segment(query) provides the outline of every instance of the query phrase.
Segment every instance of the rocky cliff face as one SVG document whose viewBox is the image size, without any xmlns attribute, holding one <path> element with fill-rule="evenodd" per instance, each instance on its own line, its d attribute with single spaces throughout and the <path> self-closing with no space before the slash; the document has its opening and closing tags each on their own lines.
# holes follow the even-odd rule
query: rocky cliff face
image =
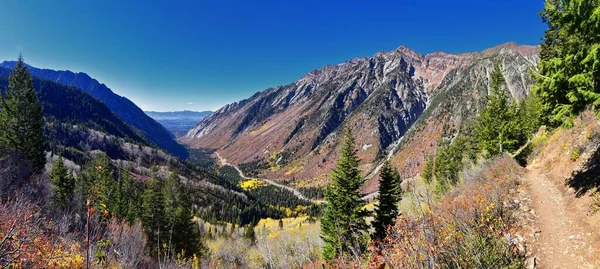
<svg viewBox="0 0 600 269">
<path fill-rule="evenodd" d="M 104 103 L 114 112 L 128 123 L 138 129 L 155 144 L 168 151 L 172 154 L 182 158 L 187 158 L 187 150 L 175 141 L 174 136 L 170 132 L 157 122 L 148 116 L 136 105 L 127 98 L 117 95 L 105 85 L 92 78 L 88 75 L 84 73 L 76 73 L 69 71 L 59 71 L 47 69 L 41 69 L 29 66 L 33 76 L 81 89 Z M 6 61 L 0 63 L 0 67 L 11 69 L 14 67 L 15 61 Z"/>
<path fill-rule="evenodd" d="M 521 98 L 527 94 L 530 82 L 528 71 L 537 63 L 537 48 L 509 43 L 477 53 L 453 54 L 438 52 L 422 55 L 404 47 L 388 52 L 382 52 L 368 58 L 358 58 L 333 66 L 327 66 L 309 73 L 292 84 L 268 89 L 242 101 L 228 105 L 210 115 L 193 128 L 182 141 L 194 147 L 215 148 L 233 163 L 265 162 L 270 168 L 262 172 L 273 178 L 286 178 L 298 184 L 320 185 L 326 183 L 326 175 L 331 169 L 339 151 L 341 130 L 349 127 L 355 135 L 359 153 L 365 173 L 371 171 L 391 152 L 398 156 L 407 149 L 404 142 L 401 148 L 396 148 L 401 140 L 407 140 L 406 135 L 416 122 L 436 121 L 434 126 L 441 126 L 471 116 L 471 110 L 475 113 L 487 91 L 487 79 L 493 60 L 500 60 L 512 95 L 516 98 Z"/>
</svg>

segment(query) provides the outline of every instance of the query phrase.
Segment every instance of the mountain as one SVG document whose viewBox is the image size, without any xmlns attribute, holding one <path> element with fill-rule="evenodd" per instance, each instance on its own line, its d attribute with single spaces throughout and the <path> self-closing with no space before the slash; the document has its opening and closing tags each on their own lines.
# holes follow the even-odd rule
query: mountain
<svg viewBox="0 0 600 269">
<path fill-rule="evenodd" d="M 180 145 L 174 140 L 174 136 L 170 132 L 157 122 L 148 116 L 138 107 L 132 102 L 126 98 L 116 94 L 105 85 L 92 78 L 88 75 L 84 73 L 76 73 L 69 71 L 59 71 L 47 69 L 41 69 L 29 66 L 31 72 L 33 76 L 78 88 L 88 93 L 106 104 L 114 112 L 128 123 L 141 131 L 155 144 L 175 155 L 181 158 L 187 158 L 188 154 L 184 146 Z M 15 63 L 13 60 L 0 63 L 0 67 L 12 69 Z"/>
<path fill-rule="evenodd" d="M 115 115 L 104 103 L 77 88 L 38 78 L 34 78 L 34 86 L 37 91 L 46 118 L 50 121 L 55 121 L 66 124 L 88 127 L 115 136 L 139 143 L 143 145 L 150 145 L 149 139 L 138 130 L 122 120 L 119 116 Z M 8 86 L 8 76 L 12 70 L 0 67 L 0 93 Z"/>
<path fill-rule="evenodd" d="M 381 52 L 366 58 L 357 58 L 337 65 L 327 66 L 311 72 L 289 85 L 274 87 L 258 93 L 247 99 L 225 106 L 204 119 L 181 140 L 192 147 L 217 149 L 219 153 L 233 163 L 253 169 L 260 167 L 263 175 L 272 178 L 283 178 L 298 186 L 321 186 L 327 182 L 327 173 L 332 169 L 340 147 L 340 136 L 343 129 L 348 128 L 354 132 L 363 171 L 371 174 L 388 155 L 396 165 L 409 159 L 411 163 L 402 167 L 405 176 L 418 171 L 425 155 L 434 148 L 443 134 L 451 134 L 453 129 L 460 130 L 460 124 L 475 116 L 488 90 L 487 85 L 494 60 L 500 63 L 512 97 L 519 100 L 529 93 L 531 81 L 529 74 L 539 60 L 537 47 L 508 43 L 480 52 L 454 54 L 435 52 L 423 55 L 403 46 L 388 52 Z M 365 187 L 365 191 L 375 190 L 377 180 L 370 180 Z"/>
<path fill-rule="evenodd" d="M 212 114 L 212 111 L 201 111 L 201 112 L 185 110 L 186 111 L 163 112 L 149 111 L 145 111 L 146 114 L 158 122 L 177 137 L 183 136 L 191 129 L 201 120 L 208 115 Z"/>
</svg>

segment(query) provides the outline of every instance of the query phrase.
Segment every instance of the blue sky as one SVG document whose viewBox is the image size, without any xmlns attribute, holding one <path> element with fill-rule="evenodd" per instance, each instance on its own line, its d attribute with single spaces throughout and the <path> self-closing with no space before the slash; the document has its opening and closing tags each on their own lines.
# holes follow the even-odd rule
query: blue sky
<svg viewBox="0 0 600 269">
<path fill-rule="evenodd" d="M 403 44 L 423 54 L 437 50 L 454 53 L 480 50 L 509 41 L 532 45 L 539 44 L 545 28 L 538 15 L 543 7 L 543 0 L 460 0 L 404 0 L 344 1 L 322 0 L 236 1 L 127 1 L 8 0 L 0 2 L 0 60 L 14 60 L 21 52 L 27 62 L 38 67 L 86 72 L 118 93 L 129 98 L 145 110 L 215 110 L 225 104 L 246 98 L 269 87 L 291 83 L 310 71 L 328 64 L 336 64 L 355 57 L 366 57 L 383 50 L 391 50 Z"/>
</svg>

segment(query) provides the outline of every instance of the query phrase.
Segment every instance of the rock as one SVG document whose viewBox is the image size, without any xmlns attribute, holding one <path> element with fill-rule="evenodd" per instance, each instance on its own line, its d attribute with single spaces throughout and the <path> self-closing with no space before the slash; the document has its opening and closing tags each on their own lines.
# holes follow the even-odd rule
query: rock
<svg viewBox="0 0 600 269">
<path fill-rule="evenodd" d="M 524 266 L 524 268 L 529 269 L 534 269 L 536 265 L 536 257 L 534 256 L 535 257 L 530 257 L 526 259 Z"/>
<path fill-rule="evenodd" d="M 523 256 L 527 253 L 526 250 L 525 246 L 523 242 L 518 242 L 516 246 L 518 255 Z"/>
</svg>

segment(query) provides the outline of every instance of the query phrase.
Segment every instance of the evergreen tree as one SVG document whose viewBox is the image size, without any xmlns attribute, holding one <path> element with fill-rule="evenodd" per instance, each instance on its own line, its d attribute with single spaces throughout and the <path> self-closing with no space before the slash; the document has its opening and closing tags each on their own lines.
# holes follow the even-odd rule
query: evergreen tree
<svg viewBox="0 0 600 269">
<path fill-rule="evenodd" d="M 461 170 L 464 158 L 471 155 L 471 150 L 468 146 L 468 139 L 459 135 L 451 143 L 447 141 L 442 141 L 440 146 L 437 151 L 437 154 L 435 158 L 435 167 L 434 172 L 437 184 L 436 185 L 436 193 L 443 193 L 447 191 L 448 187 L 456 184 L 459 179 L 459 173 Z"/>
<path fill-rule="evenodd" d="M 517 107 L 515 103 L 510 103 L 503 86 L 505 82 L 499 65 L 495 64 L 494 69 L 490 75 L 491 77 L 490 86 L 491 92 L 486 98 L 487 104 L 481 111 L 476 120 L 476 126 L 475 131 L 477 138 L 479 150 L 483 153 L 485 157 L 490 157 L 503 152 L 512 151 L 516 150 L 522 143 L 522 133 L 518 124 L 517 111 Z"/>
<path fill-rule="evenodd" d="M 555 0 L 546 0 L 545 9 L 541 14 L 542 20 L 548 25 L 540 53 L 541 59 L 538 65 L 539 73 L 533 72 L 536 82 L 534 90 L 539 96 L 543 104 L 544 115 L 549 114 L 548 121 L 553 124 L 562 124 L 568 127 L 572 125 L 573 118 L 586 107 L 591 104 L 597 108 L 600 104 L 600 0 L 573 0 L 569 1 Z"/>
<path fill-rule="evenodd" d="M 522 135 L 524 139 L 530 138 L 538 129 L 542 123 L 543 112 L 542 108 L 542 104 L 540 99 L 535 92 L 531 92 L 525 99 L 520 101 L 518 111 L 518 125 L 520 126 L 523 133 Z"/>
<path fill-rule="evenodd" d="M 244 231 L 244 237 L 249 240 L 250 240 L 252 245 L 254 245 L 256 242 L 256 236 L 255 232 L 254 227 L 251 223 L 250 225 L 245 226 Z"/>
<path fill-rule="evenodd" d="M 383 240 L 386 236 L 388 227 L 393 225 L 398 214 L 398 204 L 401 198 L 400 176 L 397 170 L 392 168 L 390 162 L 386 161 L 380 172 L 379 187 L 379 203 L 375 209 L 375 218 L 373 224 L 375 231 L 373 239 Z"/>
<path fill-rule="evenodd" d="M 422 173 L 422 177 L 425 182 L 429 184 L 431 181 L 433 177 L 433 164 L 431 155 L 428 155 L 425 159 L 425 161 Z"/>
<path fill-rule="evenodd" d="M 126 218 L 129 222 L 133 223 L 133 222 L 137 216 L 137 211 L 135 208 L 139 203 L 139 195 L 135 186 L 132 178 L 130 174 L 126 169 L 122 168 L 120 170 L 115 197 L 116 201 L 114 208 L 114 213 L 117 217 L 122 218 Z"/>
<path fill-rule="evenodd" d="M 64 165 L 64 161 L 62 157 L 57 158 L 52 167 L 51 173 L 50 175 L 52 183 L 52 187 L 54 194 L 53 198 L 56 205 L 62 208 L 65 208 L 69 206 L 69 203 L 73 197 L 74 190 L 75 186 L 75 182 L 68 168 Z"/>
<path fill-rule="evenodd" d="M 151 179 L 147 184 L 146 188 L 143 194 L 142 202 L 143 206 L 142 216 L 143 228 L 148 238 L 148 249 L 150 254 L 155 257 L 158 257 L 159 253 L 159 247 L 165 242 L 164 238 L 167 238 L 163 235 L 168 234 L 165 206 L 165 201 L 160 182 L 155 179 Z"/>
<path fill-rule="evenodd" d="M 195 254 L 199 254 L 202 249 L 199 231 L 195 224 L 192 220 L 193 216 L 191 209 L 192 203 L 187 191 L 180 181 L 177 173 L 173 172 L 163 187 L 163 191 L 165 199 L 165 210 L 167 221 L 169 240 L 175 253 L 184 253 L 186 257 Z"/>
<path fill-rule="evenodd" d="M 103 220 L 107 220 L 111 217 L 115 210 L 118 202 L 117 197 L 117 187 L 109 159 L 106 154 L 102 154 L 93 161 L 92 171 L 90 180 L 93 185 L 94 183 L 94 197 L 93 201 L 95 206 L 101 213 Z"/>
<path fill-rule="evenodd" d="M 8 87 L 5 93 L 5 97 L 0 98 L 0 148 L 5 150 L 12 151 L 27 159 L 31 164 L 33 172 L 38 172 L 43 169 L 45 162 L 45 154 L 44 121 L 42 107 L 39 102 L 38 96 L 33 85 L 33 79 L 28 69 L 21 56 L 19 58 L 12 71 L 9 77 Z"/>
<path fill-rule="evenodd" d="M 358 167 L 359 161 L 355 151 L 355 144 L 354 139 L 350 131 L 347 130 L 345 142 L 342 148 L 341 157 L 338 161 L 331 175 L 330 183 L 325 192 L 325 198 L 327 202 L 324 209 L 324 214 L 321 221 L 321 237 L 324 241 L 323 251 L 324 257 L 328 260 L 347 254 L 360 256 L 365 250 L 368 240 L 367 224 L 365 219 L 369 213 L 364 208 L 366 202 L 361 199 L 360 188 L 364 182 L 364 180 Z"/>
</svg>

